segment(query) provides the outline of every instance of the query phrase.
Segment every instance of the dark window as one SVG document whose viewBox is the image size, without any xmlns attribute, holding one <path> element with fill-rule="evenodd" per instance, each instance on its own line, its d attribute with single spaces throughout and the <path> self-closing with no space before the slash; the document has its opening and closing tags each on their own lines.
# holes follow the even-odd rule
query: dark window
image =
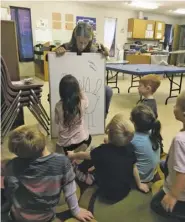
<svg viewBox="0 0 185 222">
<path fill-rule="evenodd" d="M 11 19 L 15 21 L 16 25 L 17 36 L 19 53 L 19 61 L 23 62 L 26 61 L 33 61 L 34 57 L 33 40 L 32 35 L 31 16 L 31 10 L 28 8 L 23 8 L 10 6 L 11 14 Z"/>
</svg>

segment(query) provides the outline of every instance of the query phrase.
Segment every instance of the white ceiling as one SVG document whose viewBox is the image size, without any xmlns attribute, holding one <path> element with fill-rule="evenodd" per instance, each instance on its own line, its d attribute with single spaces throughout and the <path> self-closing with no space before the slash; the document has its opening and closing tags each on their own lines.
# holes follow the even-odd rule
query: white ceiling
<svg viewBox="0 0 185 222">
<path fill-rule="evenodd" d="M 122 0 L 124 1 L 82 1 L 85 3 L 102 7 L 112 8 L 123 9 L 127 9 L 139 11 L 147 11 L 155 13 L 165 14 L 173 16 L 181 17 L 185 17 L 185 15 L 174 14 L 174 13 L 168 11 L 171 10 L 175 10 L 179 8 L 184 8 L 185 10 L 185 0 L 177 1 L 173 1 L 169 0 L 163 1 L 157 0 L 159 1 L 155 1 L 156 2 L 160 4 L 159 8 L 151 10 L 138 8 L 124 4 L 129 2 L 131 1 Z M 153 1 L 149 1 L 145 0 L 148 2 L 155 2 Z"/>
</svg>

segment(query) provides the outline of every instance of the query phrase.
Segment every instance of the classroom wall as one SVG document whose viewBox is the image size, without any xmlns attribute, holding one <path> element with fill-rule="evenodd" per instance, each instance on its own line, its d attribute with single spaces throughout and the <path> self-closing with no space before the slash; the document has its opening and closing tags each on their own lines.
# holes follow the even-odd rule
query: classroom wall
<svg viewBox="0 0 185 222">
<path fill-rule="evenodd" d="M 33 39 L 35 45 L 36 43 L 35 38 L 36 20 L 40 18 L 47 19 L 49 20 L 49 28 L 52 28 L 52 12 L 61 12 L 62 16 L 63 21 L 65 14 L 73 14 L 76 21 L 76 16 L 80 16 L 95 17 L 97 24 L 97 38 L 98 42 L 104 42 L 104 18 L 109 17 L 118 18 L 117 23 L 116 44 L 123 45 L 127 40 L 127 30 L 128 18 L 132 18 L 137 17 L 138 12 L 129 10 L 106 8 L 100 7 L 79 2 L 54 2 L 56 1 L 51 2 L 47 1 L 43 2 L 27 1 L 8 1 L 4 2 L 3 0 L 2 5 L 5 6 L 13 6 L 26 7 L 31 8 L 32 23 Z M 179 19 L 173 17 L 156 14 L 148 13 L 144 13 L 144 16 L 146 16 L 150 19 L 164 21 L 169 24 L 179 24 Z M 60 40 L 63 42 L 69 41 L 72 33 L 72 31 L 64 30 L 64 24 L 62 24 L 63 28 L 62 30 L 53 30 L 52 32 L 53 40 Z M 28 65 L 22 63 L 20 68 L 22 76 L 27 75 L 29 71 L 32 76 L 34 71 L 30 64 Z M 124 33 L 120 32 L 124 29 Z"/>
<path fill-rule="evenodd" d="M 32 22 L 33 35 L 34 45 L 35 43 L 35 35 L 36 21 L 40 18 L 44 18 L 49 20 L 49 28 L 52 28 L 52 12 L 60 12 L 62 15 L 62 19 L 64 19 L 65 13 L 69 13 L 74 15 L 74 19 L 76 19 L 76 16 L 80 16 L 95 17 L 97 20 L 97 40 L 103 43 L 104 35 L 104 17 L 112 17 L 118 19 L 117 24 L 117 35 L 116 42 L 119 44 L 124 44 L 127 40 L 127 28 L 128 18 L 137 17 L 138 12 L 129 10 L 106 8 L 95 6 L 90 5 L 78 2 L 51 2 L 47 1 L 43 2 L 44 1 L 38 2 L 32 1 L 28 2 L 24 1 L 15 1 L 11 2 L 7 1 L 2 3 L 3 5 L 10 6 L 10 5 L 15 6 L 26 7 L 31 8 Z M 164 21 L 169 24 L 178 24 L 179 20 L 178 18 L 157 14 L 147 13 L 149 12 L 144 12 L 144 16 L 147 16 L 149 19 L 154 20 Z M 62 42 L 68 41 L 71 37 L 72 31 L 64 30 L 64 22 L 62 30 L 52 30 L 53 36 L 53 40 L 62 40 Z M 123 33 L 119 32 L 124 28 L 125 32 Z"/>
<path fill-rule="evenodd" d="M 76 16 L 80 16 L 95 17 L 97 20 L 97 40 L 103 43 L 104 37 L 104 17 L 113 17 L 118 18 L 117 31 L 117 42 L 120 44 L 124 44 L 127 37 L 126 33 L 127 29 L 127 24 L 128 18 L 136 17 L 136 12 L 132 11 L 126 11 L 115 9 L 103 8 L 95 6 L 85 4 L 77 2 L 50 2 L 46 1 L 43 5 L 43 2 L 22 2 L 16 1 L 18 2 L 5 2 L 6 5 L 10 5 L 17 6 L 27 7 L 31 8 L 32 19 L 33 39 L 35 44 L 35 35 L 34 31 L 36 27 L 36 20 L 40 18 L 44 18 L 49 19 L 49 28 L 52 28 L 52 12 L 60 12 L 62 15 L 62 19 L 64 19 L 65 13 L 69 13 L 74 15 L 74 19 L 76 19 Z M 53 40 L 62 40 L 62 42 L 69 41 L 70 37 L 71 37 L 72 31 L 68 31 L 63 29 L 63 30 L 52 30 L 53 36 Z M 120 33 L 120 31 L 123 27 L 125 29 L 125 33 Z M 64 28 L 64 23 L 63 26 Z"/>
<path fill-rule="evenodd" d="M 181 18 L 180 21 L 179 25 L 180 24 L 181 25 L 185 25 L 185 18 Z"/>
<path fill-rule="evenodd" d="M 146 12 L 145 11 L 144 16 L 148 17 L 148 19 L 153 20 L 159 21 L 163 21 L 167 24 L 173 24 L 171 25 L 179 24 L 180 20 L 178 17 L 174 17 L 167 15 L 157 14 Z"/>
</svg>

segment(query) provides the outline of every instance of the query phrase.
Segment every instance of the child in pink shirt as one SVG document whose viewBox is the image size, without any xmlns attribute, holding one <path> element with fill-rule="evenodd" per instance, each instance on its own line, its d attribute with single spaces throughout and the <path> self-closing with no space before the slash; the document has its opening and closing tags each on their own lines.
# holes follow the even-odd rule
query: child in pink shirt
<svg viewBox="0 0 185 222">
<path fill-rule="evenodd" d="M 151 203 L 151 208 L 158 214 L 164 217 L 171 219 L 177 219 L 182 222 L 185 221 L 185 91 L 178 96 L 174 110 L 175 118 L 179 121 L 183 123 L 183 129 L 175 136 L 173 140 L 170 148 L 168 157 L 166 161 L 167 169 L 165 170 L 167 175 L 162 190 L 158 193 L 154 197 Z"/>
<path fill-rule="evenodd" d="M 55 121 L 58 126 L 58 139 L 56 147 L 57 152 L 65 152 L 75 150 L 81 147 L 85 150 L 89 146 L 91 142 L 91 137 L 86 127 L 85 126 L 85 122 L 84 118 L 85 112 L 88 106 L 88 99 L 85 94 L 81 90 L 79 84 L 77 80 L 74 76 L 70 75 L 65 75 L 61 80 L 59 86 L 60 101 L 56 104 L 55 109 Z"/>
</svg>

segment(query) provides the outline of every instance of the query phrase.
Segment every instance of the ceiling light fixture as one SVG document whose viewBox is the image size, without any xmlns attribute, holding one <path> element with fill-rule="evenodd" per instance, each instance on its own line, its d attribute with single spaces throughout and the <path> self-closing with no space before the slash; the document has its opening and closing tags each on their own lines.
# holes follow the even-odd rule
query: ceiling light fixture
<svg viewBox="0 0 185 222">
<path fill-rule="evenodd" d="M 185 14 L 185 8 L 181 8 L 179 9 L 178 9 L 172 12 L 179 14 Z"/>
<path fill-rule="evenodd" d="M 129 5 L 134 7 L 146 9 L 157 9 L 159 6 L 159 4 L 151 2 L 135 1 L 137 0 L 133 1 L 129 4 Z"/>
</svg>

